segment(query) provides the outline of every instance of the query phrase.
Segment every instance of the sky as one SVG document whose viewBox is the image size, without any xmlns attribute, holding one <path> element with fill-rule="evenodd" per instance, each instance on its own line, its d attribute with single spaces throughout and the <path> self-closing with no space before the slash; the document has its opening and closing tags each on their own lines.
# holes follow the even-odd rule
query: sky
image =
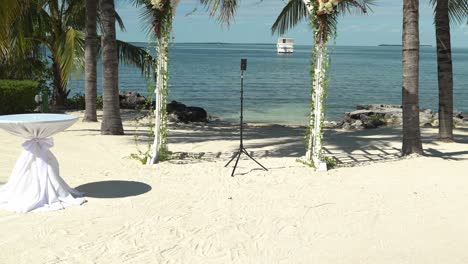
<svg viewBox="0 0 468 264">
<path fill-rule="evenodd" d="M 252 43 L 276 43 L 278 35 L 271 35 L 270 29 L 277 16 L 281 11 L 285 4 L 282 0 L 240 0 L 240 6 L 236 13 L 235 20 L 229 27 L 222 25 L 215 18 L 210 17 L 204 6 L 200 5 L 198 0 L 180 0 L 174 21 L 173 30 L 174 43 L 197 42 Z M 368 15 L 352 15 L 340 17 L 338 24 L 338 33 L 336 41 L 336 45 L 361 46 L 374 46 L 380 44 L 401 44 L 402 18 L 402 0 L 377 0 L 376 4 Z M 118 32 L 118 38 L 125 41 L 134 42 L 144 42 L 148 39 L 143 22 L 140 18 L 141 10 L 134 7 L 127 0 L 117 3 L 117 9 L 127 28 L 126 32 Z M 428 5 L 429 0 L 420 0 L 420 40 L 422 44 L 435 46 L 435 31 L 433 21 L 433 9 Z M 305 21 L 284 35 L 295 39 L 295 43 L 299 45 L 308 45 L 312 43 L 312 32 L 309 25 Z M 468 47 L 468 25 L 452 26 L 452 47 Z"/>
</svg>

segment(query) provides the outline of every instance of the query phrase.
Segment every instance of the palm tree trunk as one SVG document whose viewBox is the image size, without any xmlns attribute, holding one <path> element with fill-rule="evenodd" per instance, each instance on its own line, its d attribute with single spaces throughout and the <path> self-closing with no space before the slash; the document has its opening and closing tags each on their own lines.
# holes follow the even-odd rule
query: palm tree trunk
<svg viewBox="0 0 468 264">
<path fill-rule="evenodd" d="M 86 28 L 85 51 L 85 112 L 84 116 L 83 121 L 88 122 L 97 122 L 97 50 L 97 34 L 96 30 L 97 10 L 97 0 L 86 0 Z"/>
<path fill-rule="evenodd" d="M 438 78 L 439 94 L 439 140 L 453 142 L 453 74 L 452 67 L 451 44 L 449 8 L 449 0 L 437 0 L 435 16 L 437 47 Z"/>
<path fill-rule="evenodd" d="M 102 62 L 103 72 L 102 76 L 103 100 L 103 115 L 101 127 L 101 134 L 108 135 L 123 135 L 124 133 L 120 113 L 118 82 L 118 57 L 115 24 L 115 17 L 114 0 L 101 0 L 102 39 Z"/>
<path fill-rule="evenodd" d="M 323 102 L 325 95 L 324 85 L 325 79 L 325 70 L 327 54 L 327 43 L 319 40 L 315 45 L 315 60 L 314 64 L 315 66 L 314 71 L 312 100 L 313 108 L 311 113 L 308 143 L 308 150 L 306 154 L 306 159 L 313 164 L 316 169 L 326 170 L 326 164 L 322 160 L 322 124 L 324 117 L 323 106 Z"/>
<path fill-rule="evenodd" d="M 53 92 L 54 108 L 57 109 L 62 109 L 65 107 L 65 103 L 67 95 L 65 88 L 63 85 L 62 78 L 60 71 L 60 67 L 58 62 L 53 59 L 52 69 L 53 73 L 53 80 L 54 88 Z"/>
<path fill-rule="evenodd" d="M 402 55 L 403 73 L 402 99 L 403 109 L 403 138 L 402 155 L 407 155 L 415 153 L 418 154 L 423 154 L 419 123 L 419 50 L 420 45 L 419 38 L 419 0 L 404 0 L 403 5 L 403 51 Z"/>
</svg>

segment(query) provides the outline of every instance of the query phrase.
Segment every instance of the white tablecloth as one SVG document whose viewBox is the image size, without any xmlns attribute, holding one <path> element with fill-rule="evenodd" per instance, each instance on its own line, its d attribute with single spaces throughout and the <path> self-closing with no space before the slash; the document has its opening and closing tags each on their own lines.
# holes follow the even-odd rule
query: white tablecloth
<svg viewBox="0 0 468 264">
<path fill-rule="evenodd" d="M 0 116 L 0 127 L 13 135 L 27 139 L 22 145 L 24 150 L 17 161 L 9 180 L 6 184 L 0 187 L 0 207 L 11 211 L 24 213 L 30 211 L 53 210 L 62 209 L 69 205 L 77 205 L 81 204 L 85 201 L 81 193 L 68 186 L 64 180 L 60 177 L 58 161 L 49 149 L 53 146 L 53 140 L 51 136 L 66 129 L 72 125 L 77 121 L 77 117 L 59 114 L 24 114 L 16 115 Z"/>
</svg>

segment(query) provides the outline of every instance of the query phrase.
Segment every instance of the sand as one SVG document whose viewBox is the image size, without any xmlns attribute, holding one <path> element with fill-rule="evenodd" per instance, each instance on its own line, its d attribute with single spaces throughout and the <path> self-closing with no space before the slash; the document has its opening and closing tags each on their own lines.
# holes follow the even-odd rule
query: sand
<svg viewBox="0 0 468 264">
<path fill-rule="evenodd" d="M 140 145 L 147 139 L 143 131 L 135 129 L 131 113 L 124 112 L 127 136 L 100 136 L 98 124 L 78 122 L 68 130 L 55 136 L 55 146 L 52 150 L 60 161 L 62 177 L 72 186 L 88 193 L 87 203 L 52 212 L 21 214 L 0 211 L 0 263 L 282 263 L 413 263 L 468 263 L 468 128 L 455 130 L 458 143 L 437 143 L 435 129 L 423 129 L 425 157 L 398 159 L 400 144 L 400 129 L 392 128 L 352 132 L 327 130 L 326 152 L 337 157 L 341 167 L 325 172 L 317 172 L 297 162 L 296 158 L 304 154 L 301 141 L 303 128 L 272 125 L 248 125 L 246 146 L 270 171 L 260 171 L 252 161 L 242 160 L 235 178 L 230 177 L 231 168 L 223 168 L 237 144 L 236 126 L 224 123 L 172 126 L 169 148 L 190 157 L 147 167 L 128 157 L 135 152 L 134 135 L 139 134 Z M 6 182 L 21 148 L 22 140 L 0 130 L 0 182 Z"/>
</svg>

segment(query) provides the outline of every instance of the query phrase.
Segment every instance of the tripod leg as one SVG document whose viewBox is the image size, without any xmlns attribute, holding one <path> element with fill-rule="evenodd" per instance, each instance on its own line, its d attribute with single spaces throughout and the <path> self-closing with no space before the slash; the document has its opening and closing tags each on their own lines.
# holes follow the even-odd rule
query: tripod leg
<svg viewBox="0 0 468 264">
<path fill-rule="evenodd" d="M 242 149 L 243 154 L 244 153 L 251 159 L 266 171 L 268 171 L 268 169 L 266 168 L 251 156 L 247 151 L 248 150 Z"/>
<path fill-rule="evenodd" d="M 230 162 L 226 163 L 226 165 L 223 166 L 225 167 L 229 166 L 229 165 L 234 159 L 237 155 L 237 152 L 236 152 L 229 161 Z"/>
<path fill-rule="evenodd" d="M 239 153 L 240 149 L 238 152 L 236 152 L 230 160 L 225 166 L 226 167 L 232 162 Z"/>
<path fill-rule="evenodd" d="M 238 162 L 242 153 L 242 151 L 239 151 L 238 154 L 234 167 L 232 172 L 231 177 L 234 177 L 234 175 L 236 168 L 238 164 Z"/>
</svg>

